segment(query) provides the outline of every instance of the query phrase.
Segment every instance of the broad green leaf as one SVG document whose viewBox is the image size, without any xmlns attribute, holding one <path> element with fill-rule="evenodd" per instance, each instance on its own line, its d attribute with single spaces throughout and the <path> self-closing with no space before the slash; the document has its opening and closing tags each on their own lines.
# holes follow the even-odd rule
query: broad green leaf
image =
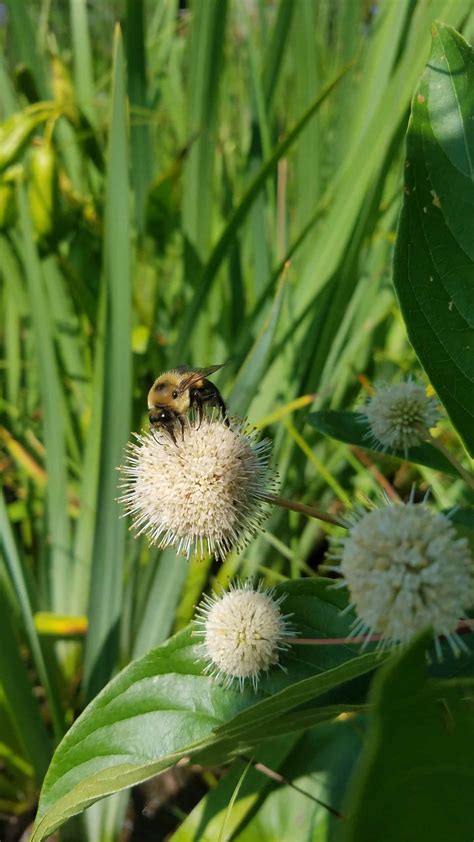
<svg viewBox="0 0 474 842">
<path fill-rule="evenodd" d="M 300 787 L 303 791 L 336 809 L 340 809 L 348 778 L 358 755 L 364 732 L 362 719 L 348 719 L 319 725 L 295 739 L 289 737 L 273 739 L 259 747 L 252 756 L 253 764 L 262 764 Z M 315 842 L 326 842 L 328 826 L 339 821 L 331 817 L 327 809 L 289 786 L 271 780 L 260 768 L 252 765 L 248 771 L 227 819 L 226 831 L 240 842 L 294 840 L 296 826 L 299 838 Z M 244 758 L 238 758 L 218 783 L 187 817 L 171 838 L 171 842 L 193 842 L 218 839 L 225 820 L 229 803 L 244 767 Z"/>
<path fill-rule="evenodd" d="M 249 768 L 240 788 L 229 817 L 227 813 L 230 801 L 245 767 L 243 758 L 236 758 L 231 767 L 218 783 L 195 807 L 172 836 L 170 842 L 194 842 L 198 839 L 207 840 L 217 839 L 227 817 L 227 833 L 233 833 L 245 819 L 250 811 L 254 809 L 257 801 L 268 793 L 272 785 L 270 779 L 255 769 L 253 765 Z M 297 737 L 290 735 L 267 742 L 253 754 L 254 763 L 263 763 L 270 768 L 278 770 L 298 741 Z"/>
<path fill-rule="evenodd" d="M 359 719 L 324 723 L 306 732 L 278 770 L 286 780 L 292 782 L 301 792 L 285 784 L 274 785 L 260 796 L 260 808 L 250 820 L 235 837 L 236 842 L 292 842 L 296 838 L 311 842 L 327 842 L 332 829 L 345 822 L 342 818 L 338 818 L 327 809 L 326 805 L 340 813 L 345 789 L 363 738 L 363 724 Z M 312 801 L 311 796 L 321 802 Z"/>
<path fill-rule="evenodd" d="M 435 469 L 456 476 L 456 471 L 445 456 L 428 443 L 424 443 L 420 446 L 411 448 L 404 452 L 390 448 L 378 449 L 374 446 L 368 422 L 363 419 L 356 413 L 345 411 L 319 411 L 308 416 L 307 420 L 309 424 L 325 435 L 358 447 L 373 451 L 379 458 L 385 455 L 389 455 L 400 460 L 408 461 Z"/>
<path fill-rule="evenodd" d="M 407 142 L 404 203 L 399 223 L 394 268 L 394 281 L 410 340 L 439 396 L 470 453 L 474 455 L 474 292 L 474 250 L 470 233 L 474 219 L 474 194 L 473 171 L 474 150 L 473 105 L 474 54 L 471 48 L 455 30 L 443 24 L 434 24 L 431 57 L 413 99 Z"/>
<path fill-rule="evenodd" d="M 225 689 L 204 673 L 199 647 L 188 628 L 124 669 L 90 704 L 68 733 L 56 752 L 44 783 L 33 842 L 43 839 L 68 818 L 102 797 L 148 778 L 188 755 L 222 764 L 238 751 L 250 750 L 271 734 L 273 721 L 279 734 L 295 731 L 295 724 L 288 712 L 320 707 L 320 717 L 333 718 L 345 706 L 365 700 L 366 682 L 351 683 L 352 679 L 365 675 L 381 662 L 375 653 L 359 655 L 355 645 L 333 645 L 323 646 L 295 645 L 281 660 L 287 672 L 276 668 L 261 680 L 257 694 L 248 686 L 241 693 L 236 689 Z M 287 593 L 286 610 L 293 612 L 293 622 L 302 636 L 347 636 L 352 618 L 340 613 L 345 597 L 329 589 L 331 582 L 308 580 L 290 583 L 277 591 Z M 304 727 L 313 722 L 306 712 L 298 724 Z"/>
<path fill-rule="evenodd" d="M 471 797 L 473 773 L 472 760 L 474 749 L 474 721 L 472 714 L 474 683 L 473 679 L 426 680 L 426 648 L 427 638 L 423 636 L 416 641 L 409 650 L 387 664 L 374 682 L 372 698 L 374 710 L 367 741 L 352 783 L 352 789 L 345 812 L 348 818 L 338 838 L 343 842 L 364 842 L 381 839 L 387 842 L 413 841 L 420 842 L 444 842 L 448 839 L 471 840 L 473 826 Z"/>
</svg>

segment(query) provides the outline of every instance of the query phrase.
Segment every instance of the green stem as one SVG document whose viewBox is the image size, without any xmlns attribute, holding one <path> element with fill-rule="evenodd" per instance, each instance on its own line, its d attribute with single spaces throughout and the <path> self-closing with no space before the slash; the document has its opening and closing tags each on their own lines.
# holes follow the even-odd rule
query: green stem
<svg viewBox="0 0 474 842">
<path fill-rule="evenodd" d="M 308 516 L 337 526 L 347 527 L 347 524 L 335 517 L 327 513 L 318 510 L 312 507 L 296 502 L 272 495 L 269 495 L 264 498 L 269 502 L 286 509 L 300 513 Z"/>
</svg>

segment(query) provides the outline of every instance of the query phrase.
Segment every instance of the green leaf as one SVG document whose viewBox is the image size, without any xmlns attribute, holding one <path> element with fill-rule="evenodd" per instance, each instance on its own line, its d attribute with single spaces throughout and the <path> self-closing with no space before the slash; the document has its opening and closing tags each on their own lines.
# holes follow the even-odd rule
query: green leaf
<svg viewBox="0 0 474 842">
<path fill-rule="evenodd" d="M 18 641 L 13 628 L 11 609 L 5 596 L 2 585 L 0 583 L 0 632 L 2 644 L 0 648 L 0 683 L 7 698 L 12 715 L 15 731 L 34 767 L 36 780 L 40 783 L 45 773 L 51 753 L 51 744 L 40 711 L 38 703 L 33 696 L 33 689 L 30 682 L 26 665 L 21 657 Z"/>
<path fill-rule="evenodd" d="M 219 782 L 197 805 L 189 814 L 171 838 L 170 842 L 191 842 L 198 839 L 217 839 L 227 818 L 227 834 L 233 834 L 258 800 L 271 788 L 271 781 L 252 766 L 248 769 L 238 792 L 229 817 L 227 815 L 230 801 L 238 786 L 242 773 L 245 768 L 243 759 L 238 758 Z M 294 734 L 270 741 L 259 749 L 253 757 L 254 762 L 263 763 L 273 769 L 278 769 L 291 751 L 297 741 Z"/>
<path fill-rule="evenodd" d="M 262 764 L 295 784 L 311 796 L 339 810 L 348 778 L 359 750 L 363 734 L 363 722 L 350 720 L 324 723 L 299 736 L 272 739 L 260 747 L 252 756 L 254 764 Z M 270 779 L 259 767 L 253 765 L 248 771 L 232 807 L 227 826 L 228 837 L 244 842 L 295 840 L 295 827 L 298 827 L 298 838 L 313 842 L 326 840 L 327 827 L 334 821 L 325 807 L 310 800 L 306 794 Z M 225 819 L 229 803 L 244 768 L 244 757 L 235 761 L 229 770 L 188 816 L 173 835 L 170 842 L 195 842 L 199 840 L 217 840 Z M 320 836 L 311 835 L 312 828 L 318 828 Z"/>
<path fill-rule="evenodd" d="M 279 161 L 290 148 L 299 136 L 304 128 L 348 71 L 348 65 L 336 74 L 334 78 L 324 87 L 316 98 L 273 151 L 255 175 L 239 203 L 236 206 L 211 252 L 210 256 L 199 277 L 193 297 L 185 311 L 177 343 L 178 356 L 183 356 L 188 347 L 193 326 L 197 315 L 203 306 L 210 289 L 220 267 L 233 243 L 237 232 L 266 181 L 276 167 Z"/>
<path fill-rule="evenodd" d="M 89 699 L 105 684 L 113 672 L 118 650 L 118 627 L 120 623 L 123 564 L 125 545 L 125 523 L 120 517 L 121 511 L 117 502 L 117 471 L 130 430 L 131 363 L 130 337 L 131 327 L 131 269 L 128 164 L 127 121 L 123 48 L 120 30 L 117 26 L 114 41 L 114 61 L 111 126 L 107 170 L 104 251 L 104 270 L 107 293 L 106 322 L 103 348 L 99 345 L 99 353 L 104 352 L 104 379 L 101 457 L 96 527 L 92 567 L 90 613 L 90 623 L 85 656 L 85 679 L 86 695 Z"/>
<path fill-rule="evenodd" d="M 75 92 L 78 103 L 83 111 L 89 116 L 93 108 L 94 84 L 91 45 L 89 33 L 88 14 L 86 0 L 70 0 L 71 35 L 72 39 L 72 51 L 74 62 L 74 70 Z"/>
<path fill-rule="evenodd" d="M 331 828 L 342 821 L 330 814 L 325 804 L 340 812 L 343 794 L 363 737 L 362 722 L 358 721 L 341 721 L 322 724 L 305 733 L 277 771 L 287 780 L 294 783 L 301 791 L 284 784 L 269 786 L 259 799 L 258 810 L 235 838 L 235 842 L 292 842 L 296 838 L 310 842 L 325 842 L 331 838 Z M 312 801 L 311 796 L 323 804 Z"/>
<path fill-rule="evenodd" d="M 239 374 L 229 397 L 229 404 L 236 415 L 244 415 L 248 410 L 249 403 L 255 393 L 268 365 L 281 310 L 285 289 L 285 275 L 283 275 L 275 293 L 275 297 L 268 315 L 245 360 L 239 371 Z"/>
<path fill-rule="evenodd" d="M 418 842 L 444 842 L 448 839 L 467 840 L 472 839 L 472 758 L 474 750 L 474 720 L 471 713 L 474 696 L 474 681 L 467 679 L 438 681 L 426 679 L 426 653 L 427 637 L 423 636 L 398 658 L 389 662 L 374 682 L 372 701 L 374 705 L 373 719 L 359 767 L 355 773 L 347 806 L 343 811 L 349 817 L 344 832 L 337 838 L 346 842 L 363 842 L 380 839 L 390 842 L 414 840 Z"/>
<path fill-rule="evenodd" d="M 195 138 L 184 167 L 183 211 L 183 231 L 202 261 L 206 256 L 211 229 L 214 204 L 212 190 L 219 97 L 219 89 L 222 78 L 221 70 L 225 40 L 227 9 L 227 0 L 209 0 L 194 5 L 190 49 L 188 90 L 188 138 Z"/>
<path fill-rule="evenodd" d="M 71 560 L 68 551 L 70 536 L 70 527 L 67 506 L 68 497 L 65 434 L 65 419 L 62 384 L 60 378 L 54 344 L 54 335 L 42 264 L 35 243 L 25 188 L 21 186 L 18 191 L 21 229 L 24 246 L 23 256 L 35 341 L 35 351 L 38 358 L 40 394 L 42 403 L 44 439 L 46 454 L 49 543 L 50 563 L 48 573 L 48 586 L 51 608 L 60 613 L 67 613 L 69 605 Z"/>
<path fill-rule="evenodd" d="M 135 199 L 135 212 L 137 231 L 142 235 L 145 225 L 145 213 L 148 190 L 153 175 L 150 130 L 151 114 L 148 110 L 147 79 L 147 69 L 145 45 L 146 19 L 143 0 L 127 0 L 126 33 L 128 89 L 131 113 L 130 143 L 131 149 L 131 168 Z"/>
<path fill-rule="evenodd" d="M 350 705 L 365 700 L 366 682 L 350 682 L 355 678 L 365 675 L 380 662 L 375 653 L 359 656 L 355 645 L 296 646 L 281 659 L 288 672 L 275 669 L 262 678 L 257 695 L 248 685 L 242 693 L 235 689 L 225 689 L 204 673 L 200 650 L 189 628 L 124 669 L 90 704 L 57 749 L 44 783 L 33 842 L 43 839 L 68 818 L 104 796 L 146 779 L 189 755 L 222 763 L 238 751 L 252 748 L 271 734 L 273 721 L 279 734 L 295 731 L 293 713 L 284 721 L 286 713 L 302 711 L 305 717 L 297 723 L 302 728 L 312 722 L 306 711 L 319 711 L 320 717 L 332 718 L 341 710 L 333 705 Z M 286 594 L 285 609 L 293 613 L 293 621 L 301 635 L 321 637 L 347 636 L 352 618 L 340 612 L 346 601 L 342 594 L 331 589 L 331 581 L 308 579 L 289 583 L 277 591 Z"/>
<path fill-rule="evenodd" d="M 23 624 L 30 647 L 36 669 L 46 693 L 49 703 L 55 736 L 59 739 L 65 733 L 64 717 L 59 690 L 55 678 L 55 674 L 52 659 L 46 659 L 35 625 L 33 611 L 26 578 L 12 528 L 8 518 L 7 509 L 2 492 L 0 496 L 0 544 L 3 554 L 6 568 L 17 598 Z"/>
<path fill-rule="evenodd" d="M 141 607 L 141 613 L 133 647 L 133 657 L 137 657 L 146 653 L 151 648 L 165 641 L 172 629 L 176 609 L 188 569 L 188 565 L 185 559 L 177 556 L 172 547 L 161 552 L 159 558 L 148 562 L 154 566 L 154 570 L 147 587 L 146 599 Z"/>
<path fill-rule="evenodd" d="M 394 281 L 410 340 L 431 381 L 470 454 L 474 455 L 474 354 L 474 250 L 470 233 L 474 222 L 474 184 L 472 179 L 474 154 L 474 133 L 472 119 L 472 87 L 474 76 L 474 58 L 472 49 L 455 30 L 442 24 L 434 24 L 431 56 L 413 99 L 408 135 L 404 203 L 399 223 L 394 268 Z"/>
<path fill-rule="evenodd" d="M 295 8 L 294 0 L 280 0 L 277 10 L 273 27 L 268 39 L 264 53 L 263 64 L 264 62 L 263 81 L 264 97 L 268 108 L 274 96 L 277 86 L 277 82 L 281 72 L 285 50 L 288 46 L 289 41 L 288 37 Z"/>
<path fill-rule="evenodd" d="M 375 448 L 371 439 L 369 424 L 356 413 L 345 411 L 319 411 L 308 416 L 307 420 L 309 424 L 325 435 L 355 446 L 374 452 L 380 457 L 386 454 L 398 459 L 426 466 L 451 475 L 457 476 L 457 472 L 443 454 L 438 451 L 431 445 L 427 443 L 409 449 L 405 452 L 386 447 L 382 451 Z"/>
<path fill-rule="evenodd" d="M 72 585 L 72 609 L 78 613 L 86 613 L 88 609 L 91 572 L 94 545 L 101 456 L 101 438 L 104 409 L 104 354 L 102 341 L 98 339 L 96 349 L 91 398 L 91 415 L 87 430 L 82 462 L 82 474 L 79 492 L 80 516 L 74 538 L 74 565 Z M 97 321 L 99 336 L 103 336 L 105 332 L 106 299 L 105 290 L 102 286 L 98 308 Z"/>
<path fill-rule="evenodd" d="M 37 33 L 32 18 L 32 8 L 26 0 L 8 0 L 7 6 L 8 8 L 9 28 L 11 27 L 12 38 L 15 48 L 16 61 L 24 63 L 34 76 L 35 82 L 42 98 L 46 98 L 48 87 L 45 77 L 45 63 L 39 53 L 37 39 Z"/>
</svg>

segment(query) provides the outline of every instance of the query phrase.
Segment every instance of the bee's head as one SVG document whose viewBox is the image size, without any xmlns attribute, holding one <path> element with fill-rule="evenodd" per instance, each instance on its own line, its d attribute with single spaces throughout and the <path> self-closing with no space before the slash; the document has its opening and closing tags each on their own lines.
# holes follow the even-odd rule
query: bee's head
<svg viewBox="0 0 474 842">
<path fill-rule="evenodd" d="M 163 375 L 156 380 L 148 395 L 148 405 L 150 412 L 154 411 L 155 407 L 162 409 L 168 408 L 178 414 L 185 414 L 189 408 L 190 401 L 188 389 L 182 389 L 178 378 L 167 375 Z"/>
<path fill-rule="evenodd" d="M 152 427 L 164 427 L 169 428 L 174 426 L 176 421 L 176 415 L 173 410 L 163 407 L 153 407 L 149 413 L 149 419 Z"/>
</svg>

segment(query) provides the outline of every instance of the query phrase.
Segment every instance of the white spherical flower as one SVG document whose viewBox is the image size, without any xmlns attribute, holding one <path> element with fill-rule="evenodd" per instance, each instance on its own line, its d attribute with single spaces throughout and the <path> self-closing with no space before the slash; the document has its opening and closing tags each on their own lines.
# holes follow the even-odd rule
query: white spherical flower
<svg viewBox="0 0 474 842">
<path fill-rule="evenodd" d="M 164 547 L 173 546 L 188 557 L 194 552 L 201 557 L 207 554 L 214 554 L 223 559 L 231 549 L 240 550 L 254 537 L 267 514 L 266 496 L 275 492 L 275 477 L 269 465 L 270 442 L 258 440 L 255 431 L 249 431 L 244 421 L 230 420 L 230 427 L 219 417 L 210 414 L 202 419 L 188 419 L 173 441 L 166 430 L 156 430 L 136 436 L 137 442 L 128 445 L 125 463 L 121 470 L 125 492 L 121 498 L 127 514 L 133 517 L 132 527 L 148 536 L 151 543 Z"/>
<path fill-rule="evenodd" d="M 377 445 L 383 448 L 389 448 L 405 451 L 410 448 L 419 445 L 427 438 L 429 429 L 437 424 L 439 411 L 439 405 L 436 399 L 427 396 L 424 386 L 409 380 L 398 384 L 377 386 L 375 392 L 362 409 L 360 415 L 369 422 L 371 436 Z"/>
<path fill-rule="evenodd" d="M 473 575 L 473 561 L 467 539 L 458 537 L 449 517 L 431 510 L 424 504 L 405 504 L 392 504 L 365 513 L 349 527 L 348 535 L 341 542 L 342 547 L 337 554 L 341 561 L 339 569 L 349 589 L 351 602 L 359 618 L 354 625 L 354 635 L 363 631 L 380 634 L 386 640 L 404 644 L 418 632 L 430 625 L 436 635 L 446 635 L 454 651 L 461 645 L 455 633 L 457 626 L 474 600 Z"/>
<path fill-rule="evenodd" d="M 202 649 L 204 658 L 208 661 L 205 671 L 211 674 L 228 687 L 237 681 L 242 690 L 247 679 L 256 690 L 260 675 L 279 663 L 279 653 L 289 648 L 286 638 L 294 633 L 287 616 L 281 613 L 280 606 L 286 595 L 275 598 L 274 589 L 263 589 L 260 582 L 256 590 L 250 581 L 231 585 L 229 590 L 219 595 L 206 596 L 198 608 L 195 623 L 196 634 L 203 637 Z"/>
</svg>

